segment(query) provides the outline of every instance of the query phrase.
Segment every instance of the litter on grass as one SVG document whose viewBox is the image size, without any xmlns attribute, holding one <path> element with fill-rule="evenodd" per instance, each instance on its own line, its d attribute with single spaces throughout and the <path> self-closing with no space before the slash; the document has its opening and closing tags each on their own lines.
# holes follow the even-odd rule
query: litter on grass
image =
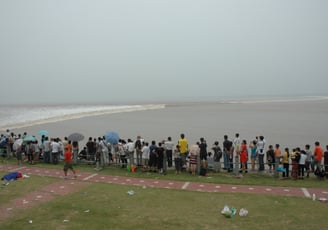
<svg viewBox="0 0 328 230">
<path fill-rule="evenodd" d="M 236 214 L 237 210 L 235 208 L 231 207 L 231 208 L 227 205 L 225 205 L 221 212 L 221 214 L 228 218 L 231 218 Z"/>
<path fill-rule="evenodd" d="M 129 195 L 134 195 L 136 193 L 132 190 L 130 190 L 126 193 Z"/>
<path fill-rule="evenodd" d="M 319 198 L 318 200 L 323 203 L 327 203 L 328 201 L 328 199 L 326 198 Z"/>
<path fill-rule="evenodd" d="M 241 210 L 240 208 L 239 215 L 239 216 L 243 217 L 248 215 L 248 210 L 243 208 Z"/>
<path fill-rule="evenodd" d="M 229 205 L 225 205 L 221 212 L 221 214 L 228 218 L 232 218 L 237 212 L 237 209 L 236 209 L 232 207 L 227 206 Z M 239 212 L 239 216 L 243 217 L 248 215 L 248 210 L 244 208 L 241 208 Z"/>
</svg>

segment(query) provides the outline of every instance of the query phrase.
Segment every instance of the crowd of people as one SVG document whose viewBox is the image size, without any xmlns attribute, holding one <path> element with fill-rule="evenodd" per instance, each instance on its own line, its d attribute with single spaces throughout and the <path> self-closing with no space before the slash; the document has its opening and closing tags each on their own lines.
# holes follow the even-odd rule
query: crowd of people
<svg viewBox="0 0 328 230">
<path fill-rule="evenodd" d="M 210 169 L 216 172 L 225 171 L 239 175 L 251 172 L 268 172 L 284 178 L 301 179 L 309 177 L 311 172 L 320 177 L 328 177 L 328 144 L 324 152 L 319 142 L 315 141 L 313 151 L 310 144 L 306 144 L 303 149 L 297 147 L 291 150 L 287 148 L 281 149 L 279 144 L 272 145 L 266 143 L 264 136 L 258 136 L 248 143 L 236 133 L 233 139 L 229 139 L 228 135 L 224 135 L 224 139 L 221 147 L 219 141 L 215 141 L 211 146 L 207 145 L 205 138 L 201 137 L 197 143 L 190 144 L 183 133 L 175 143 L 170 137 L 160 141 L 153 140 L 149 142 L 138 135 L 135 140 L 129 139 L 119 139 L 115 142 L 109 143 L 104 136 L 96 138 L 90 137 L 84 146 L 80 150 L 79 142 L 66 138 L 51 138 L 42 134 L 40 141 L 35 137 L 24 142 L 27 133 L 17 135 L 7 130 L 6 134 L 1 134 L 0 145 L 2 155 L 8 157 L 16 157 L 19 165 L 24 160 L 31 164 L 40 161 L 47 163 L 58 164 L 59 160 L 64 160 L 67 152 L 72 159 L 72 164 L 88 163 L 96 165 L 96 169 L 100 170 L 109 165 L 118 165 L 123 168 L 139 168 L 146 172 L 157 172 L 163 174 L 167 173 L 168 168 L 174 168 L 177 174 L 186 171 L 194 175 L 198 174 L 205 175 Z"/>
</svg>

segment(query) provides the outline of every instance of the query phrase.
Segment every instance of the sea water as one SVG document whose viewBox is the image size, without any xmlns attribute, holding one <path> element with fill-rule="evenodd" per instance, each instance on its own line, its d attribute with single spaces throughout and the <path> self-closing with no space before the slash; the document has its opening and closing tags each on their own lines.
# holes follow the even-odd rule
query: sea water
<svg viewBox="0 0 328 230">
<path fill-rule="evenodd" d="M 60 121 L 98 115 L 113 113 L 130 112 L 151 109 L 163 108 L 165 106 L 161 104 L 156 105 L 152 105 L 146 104 L 148 105 L 10 105 L 0 106 L 0 130 L 21 128 L 29 126 Z"/>
</svg>

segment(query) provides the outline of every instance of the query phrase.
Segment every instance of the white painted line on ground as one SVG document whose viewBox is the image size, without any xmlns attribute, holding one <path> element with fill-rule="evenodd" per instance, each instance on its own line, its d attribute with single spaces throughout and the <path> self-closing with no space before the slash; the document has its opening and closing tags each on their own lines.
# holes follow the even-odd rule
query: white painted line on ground
<svg viewBox="0 0 328 230">
<path fill-rule="evenodd" d="M 310 194 L 306 188 L 301 188 L 302 191 L 305 197 L 310 198 L 311 198 L 311 195 Z"/>
<path fill-rule="evenodd" d="M 98 175 L 99 174 L 94 173 L 96 174 L 93 174 L 89 176 L 84 178 L 83 180 L 88 180 Z"/>
<path fill-rule="evenodd" d="M 189 187 L 190 182 L 185 182 L 183 186 L 182 185 L 182 189 L 187 189 L 188 185 Z"/>
<path fill-rule="evenodd" d="M 25 167 L 18 167 L 20 168 L 15 168 L 11 170 L 13 171 L 20 171 L 21 169 L 25 169 Z"/>
</svg>

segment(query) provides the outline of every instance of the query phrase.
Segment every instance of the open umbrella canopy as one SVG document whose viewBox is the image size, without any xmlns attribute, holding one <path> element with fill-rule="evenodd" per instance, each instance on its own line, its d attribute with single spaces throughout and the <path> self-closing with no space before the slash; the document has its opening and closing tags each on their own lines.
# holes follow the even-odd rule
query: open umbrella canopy
<svg viewBox="0 0 328 230">
<path fill-rule="evenodd" d="M 82 141 L 84 139 L 84 135 L 83 135 L 80 133 L 73 133 L 68 136 L 68 140 L 73 141 Z"/>
<path fill-rule="evenodd" d="M 36 141 L 38 139 L 34 136 L 25 136 L 23 139 L 24 142 L 32 141 Z"/>
<path fill-rule="evenodd" d="M 37 133 L 42 136 L 43 135 L 47 135 L 50 133 L 46 130 L 41 130 Z"/>
<path fill-rule="evenodd" d="M 107 133 L 106 131 L 105 137 L 106 141 L 110 143 L 111 144 L 117 144 L 120 138 L 118 134 L 118 133 L 112 131 L 108 131 Z"/>
</svg>

